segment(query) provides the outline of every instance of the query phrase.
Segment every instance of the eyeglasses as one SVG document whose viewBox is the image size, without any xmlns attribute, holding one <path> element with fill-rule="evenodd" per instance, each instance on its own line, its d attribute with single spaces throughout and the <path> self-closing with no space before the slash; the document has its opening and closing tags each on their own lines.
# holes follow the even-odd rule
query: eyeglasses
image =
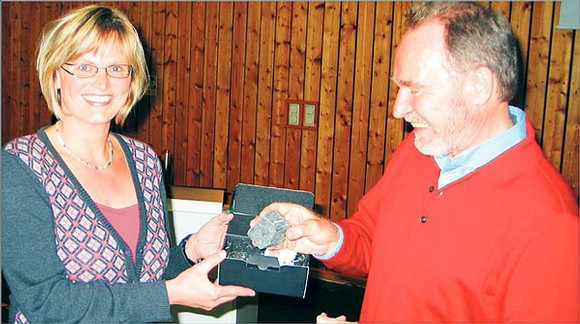
<svg viewBox="0 0 580 324">
<path fill-rule="evenodd" d="M 132 71 L 132 67 L 127 64 L 117 64 L 106 67 L 98 67 L 92 64 L 82 63 L 65 63 L 61 68 L 68 73 L 78 78 L 89 78 L 95 76 L 98 72 L 99 69 L 103 69 L 106 71 L 107 75 L 113 78 L 120 78 L 118 79 L 126 78 L 130 76 Z M 72 71 L 65 68 L 64 65 L 72 67 Z"/>
</svg>

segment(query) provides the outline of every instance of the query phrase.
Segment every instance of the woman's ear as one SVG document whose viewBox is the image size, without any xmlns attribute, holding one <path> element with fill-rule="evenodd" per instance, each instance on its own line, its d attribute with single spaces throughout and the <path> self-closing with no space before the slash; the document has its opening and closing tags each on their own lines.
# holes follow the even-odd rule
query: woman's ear
<svg viewBox="0 0 580 324">
<path fill-rule="evenodd" d="M 495 78 L 493 72 L 488 67 L 484 66 L 480 66 L 472 71 L 469 76 L 467 85 L 468 95 L 472 98 L 474 103 L 478 105 L 485 105 L 490 99 L 492 95 L 495 90 Z"/>
<path fill-rule="evenodd" d="M 54 80 L 56 89 L 59 90 L 61 89 L 61 80 L 59 71 L 58 70 L 54 72 Z"/>
</svg>

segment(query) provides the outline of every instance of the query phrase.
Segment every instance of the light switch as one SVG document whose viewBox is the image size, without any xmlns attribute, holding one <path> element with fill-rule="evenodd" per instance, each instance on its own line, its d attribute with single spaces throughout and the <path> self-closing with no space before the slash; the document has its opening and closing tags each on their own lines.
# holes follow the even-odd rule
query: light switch
<svg viewBox="0 0 580 324">
<path fill-rule="evenodd" d="M 298 126 L 300 122 L 300 107 L 298 103 L 290 103 L 289 106 L 288 123 L 289 125 Z"/>
<path fill-rule="evenodd" d="M 315 111 L 316 113 L 315 105 L 311 104 L 307 104 L 305 105 L 304 118 L 304 124 L 303 126 L 307 127 L 311 127 L 315 126 Z"/>
</svg>

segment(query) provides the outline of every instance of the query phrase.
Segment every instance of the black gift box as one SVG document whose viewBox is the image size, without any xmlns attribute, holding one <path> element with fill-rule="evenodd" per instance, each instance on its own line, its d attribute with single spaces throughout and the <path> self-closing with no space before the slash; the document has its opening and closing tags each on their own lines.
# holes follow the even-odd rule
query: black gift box
<svg viewBox="0 0 580 324">
<path fill-rule="evenodd" d="M 227 251 L 227 257 L 218 267 L 218 281 L 220 285 L 236 285 L 251 288 L 259 292 L 304 298 L 309 274 L 310 256 L 298 253 L 290 265 L 280 265 L 277 258 L 264 255 L 265 250 L 260 249 L 252 245 L 252 241 L 247 235 L 250 221 L 265 207 L 273 202 L 291 202 L 302 205 L 310 209 L 314 208 L 314 195 L 306 191 L 277 188 L 245 184 L 237 184 L 234 189 L 230 212 L 234 213 L 234 218 L 229 224 L 223 248 Z"/>
</svg>

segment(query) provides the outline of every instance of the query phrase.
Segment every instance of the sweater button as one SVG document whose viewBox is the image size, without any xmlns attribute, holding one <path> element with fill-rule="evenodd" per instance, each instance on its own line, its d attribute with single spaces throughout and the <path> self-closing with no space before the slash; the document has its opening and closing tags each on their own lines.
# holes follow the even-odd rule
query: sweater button
<svg viewBox="0 0 580 324">
<path fill-rule="evenodd" d="M 433 192 L 435 188 L 433 187 L 435 186 L 430 186 L 429 188 L 429 192 Z"/>
<path fill-rule="evenodd" d="M 422 223 L 426 223 L 427 219 L 427 217 L 425 216 L 424 216 L 420 217 L 421 224 Z"/>
</svg>

